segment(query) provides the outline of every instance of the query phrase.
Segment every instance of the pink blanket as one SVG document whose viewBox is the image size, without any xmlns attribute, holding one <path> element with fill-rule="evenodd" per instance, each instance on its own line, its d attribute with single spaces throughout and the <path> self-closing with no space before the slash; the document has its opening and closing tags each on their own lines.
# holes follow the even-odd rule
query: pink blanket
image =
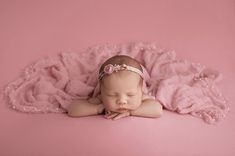
<svg viewBox="0 0 235 156">
<path fill-rule="evenodd" d="M 199 64 L 195 64 L 188 61 L 176 59 L 176 54 L 172 51 L 159 48 L 155 43 L 126 43 L 128 44 L 110 45 L 100 45 L 92 47 L 81 53 L 62 53 L 57 56 L 39 60 L 34 64 L 25 69 L 24 74 L 15 81 L 9 84 L 5 89 L 5 94 L 9 102 L 14 109 L 24 112 L 37 113 L 45 113 L 52 112 L 59 113 L 66 112 L 67 105 L 72 101 L 78 99 L 84 99 L 91 96 L 97 84 L 98 69 L 105 60 L 113 55 L 122 54 L 128 55 L 139 60 L 146 69 L 149 75 L 146 80 L 148 91 L 158 99 L 163 105 L 165 109 L 183 114 L 189 114 L 201 118 L 208 123 L 214 123 L 224 117 L 228 111 L 228 105 L 218 89 L 216 84 L 221 78 L 221 74 L 216 71 L 207 68 Z"/>
</svg>

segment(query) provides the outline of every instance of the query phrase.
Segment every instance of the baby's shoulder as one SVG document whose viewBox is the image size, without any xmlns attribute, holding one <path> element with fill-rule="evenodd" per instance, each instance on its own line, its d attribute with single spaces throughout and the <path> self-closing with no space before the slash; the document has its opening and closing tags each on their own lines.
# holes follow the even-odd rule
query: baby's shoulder
<svg viewBox="0 0 235 156">
<path fill-rule="evenodd" d="M 145 93 L 143 93 L 142 100 L 153 99 L 155 99 L 155 97 L 151 95 L 149 95 Z"/>
</svg>

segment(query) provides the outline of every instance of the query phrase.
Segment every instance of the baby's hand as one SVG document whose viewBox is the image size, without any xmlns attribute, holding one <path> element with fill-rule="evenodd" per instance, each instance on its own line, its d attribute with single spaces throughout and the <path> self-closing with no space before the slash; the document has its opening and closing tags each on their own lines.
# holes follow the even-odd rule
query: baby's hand
<svg viewBox="0 0 235 156">
<path fill-rule="evenodd" d="M 104 117 L 107 119 L 117 120 L 118 119 L 130 116 L 130 112 L 128 111 L 121 113 L 115 112 L 107 111 Z"/>
</svg>

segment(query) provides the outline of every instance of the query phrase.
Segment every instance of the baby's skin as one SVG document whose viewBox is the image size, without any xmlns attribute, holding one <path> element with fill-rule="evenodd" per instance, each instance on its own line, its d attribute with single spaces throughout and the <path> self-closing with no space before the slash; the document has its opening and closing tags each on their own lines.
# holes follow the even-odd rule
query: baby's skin
<svg viewBox="0 0 235 156">
<path fill-rule="evenodd" d="M 122 70 L 124 71 L 119 71 L 107 76 L 104 76 L 102 80 L 100 80 L 100 84 L 101 94 L 95 98 L 91 98 L 87 100 L 79 100 L 75 101 L 69 106 L 68 111 L 68 115 L 72 117 L 80 117 L 85 116 L 96 115 L 101 114 L 105 109 L 105 115 L 103 116 L 107 119 L 111 119 L 115 120 L 126 117 L 131 116 L 138 116 L 143 117 L 156 118 L 161 116 L 163 112 L 162 106 L 158 101 L 151 97 L 144 94 L 142 90 L 143 85 L 143 81 L 141 77 L 136 73 L 129 71 Z"/>
</svg>

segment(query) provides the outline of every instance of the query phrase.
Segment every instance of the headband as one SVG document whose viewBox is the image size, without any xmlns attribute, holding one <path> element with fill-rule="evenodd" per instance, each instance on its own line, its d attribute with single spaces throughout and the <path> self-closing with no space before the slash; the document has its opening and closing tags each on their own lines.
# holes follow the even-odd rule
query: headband
<svg viewBox="0 0 235 156">
<path fill-rule="evenodd" d="M 125 64 L 120 65 L 114 64 L 116 65 L 108 64 L 104 67 L 103 71 L 99 74 L 99 80 L 100 80 L 104 77 L 102 76 L 113 74 L 111 73 L 123 70 L 134 72 L 138 74 L 143 78 L 144 78 L 144 76 L 142 72 L 142 71 L 137 68 L 130 66 L 129 66 Z"/>
</svg>

